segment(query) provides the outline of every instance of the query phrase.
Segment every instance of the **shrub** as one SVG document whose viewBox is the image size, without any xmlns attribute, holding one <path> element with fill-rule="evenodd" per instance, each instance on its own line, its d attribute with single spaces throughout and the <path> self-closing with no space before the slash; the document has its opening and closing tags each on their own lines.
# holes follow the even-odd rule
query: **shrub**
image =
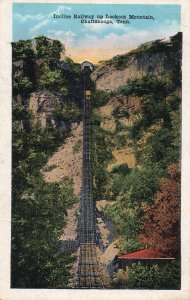
<svg viewBox="0 0 190 300">
<path fill-rule="evenodd" d="M 122 174 L 126 176 L 127 175 L 130 173 L 130 170 L 127 164 L 120 164 L 120 165 L 113 167 L 111 172 L 114 173 Z"/>
<path fill-rule="evenodd" d="M 126 273 L 127 271 L 126 287 L 132 289 L 180 289 L 180 263 L 177 261 L 173 261 L 164 265 L 158 265 L 156 264 L 151 266 L 147 266 L 143 265 L 140 263 L 135 263 L 131 266 L 127 268 Z"/>
<path fill-rule="evenodd" d="M 34 88 L 33 84 L 30 79 L 29 77 L 25 76 L 23 76 L 19 81 L 13 80 L 13 93 L 15 94 L 19 94 L 24 95 L 28 93 L 32 92 L 33 88 Z"/>
<path fill-rule="evenodd" d="M 58 166 L 55 164 L 51 165 L 48 165 L 43 168 L 44 173 L 45 172 L 49 172 L 56 168 Z"/>
<path fill-rule="evenodd" d="M 107 104 L 110 98 L 109 99 L 109 94 L 103 91 L 100 91 L 94 90 L 92 95 L 92 99 L 91 100 L 93 108 L 97 108 L 103 106 Z"/>
<path fill-rule="evenodd" d="M 126 136 L 124 135 L 117 135 L 117 139 L 118 141 L 121 146 L 125 146 L 126 142 Z"/>
<path fill-rule="evenodd" d="M 73 154 L 79 153 L 80 149 L 81 151 L 82 142 L 83 141 L 79 140 L 73 145 L 72 150 Z"/>
</svg>

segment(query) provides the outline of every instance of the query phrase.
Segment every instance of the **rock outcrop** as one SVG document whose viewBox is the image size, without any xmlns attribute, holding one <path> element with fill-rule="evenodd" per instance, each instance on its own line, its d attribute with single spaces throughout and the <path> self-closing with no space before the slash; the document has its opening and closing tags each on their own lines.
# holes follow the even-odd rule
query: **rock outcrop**
<svg viewBox="0 0 190 300">
<path fill-rule="evenodd" d="M 171 37 L 169 41 L 157 41 L 146 43 L 138 47 L 137 49 L 123 55 L 119 55 L 108 61 L 104 61 L 98 66 L 96 68 L 92 75 L 92 79 L 96 84 L 97 89 L 109 92 L 113 91 L 119 88 L 119 87 L 127 85 L 128 80 L 147 75 L 156 77 L 160 79 L 169 80 L 175 70 L 173 70 L 173 67 L 180 63 L 181 57 L 180 45 L 181 37 L 180 32 L 175 36 Z"/>
<path fill-rule="evenodd" d="M 34 122 L 40 121 L 42 127 L 44 127 L 49 124 L 55 125 L 55 121 L 53 115 L 53 111 L 57 105 L 64 101 L 62 96 L 56 94 L 49 91 L 37 91 L 30 94 L 28 100 L 28 108 L 32 111 L 34 118 Z M 65 129 L 67 128 L 67 124 L 62 124 Z"/>
<path fill-rule="evenodd" d="M 96 68 L 95 72 L 93 73 L 92 78 L 96 83 L 97 89 L 102 90 L 109 92 L 113 91 L 118 88 L 126 85 L 129 79 L 133 79 L 137 77 L 142 77 L 146 75 L 153 75 L 159 77 L 165 76 L 166 77 L 169 70 L 169 63 L 167 64 L 163 63 L 168 59 L 165 55 L 159 54 L 149 55 L 145 55 L 142 57 L 138 58 L 134 55 L 130 59 L 126 65 L 124 69 L 120 70 L 116 66 L 112 65 L 110 66 L 105 64 L 105 63 Z M 157 66 L 161 66 L 158 68 Z"/>
</svg>

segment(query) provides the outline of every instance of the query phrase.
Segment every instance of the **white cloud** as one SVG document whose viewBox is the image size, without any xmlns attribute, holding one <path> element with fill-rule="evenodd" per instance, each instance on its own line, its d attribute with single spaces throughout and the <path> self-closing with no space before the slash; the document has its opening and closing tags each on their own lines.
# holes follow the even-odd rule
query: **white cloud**
<svg viewBox="0 0 190 300">
<path fill-rule="evenodd" d="M 65 33 L 65 36 L 69 37 L 73 37 L 77 36 L 74 32 L 70 31 L 69 31 Z"/>
<path fill-rule="evenodd" d="M 109 21 L 109 19 L 106 19 L 104 18 L 100 20 L 105 21 L 105 23 L 85 23 L 84 26 L 84 30 L 82 31 L 87 31 L 89 30 L 93 32 L 101 32 L 106 30 L 110 30 L 110 28 L 114 29 L 118 29 L 124 31 L 128 30 L 127 29 L 127 26 L 124 24 L 119 24 L 113 21 L 113 24 L 106 24 L 106 21 Z"/>
<path fill-rule="evenodd" d="M 180 25 L 178 21 L 176 20 L 166 20 L 165 22 L 165 26 L 167 26 L 169 32 L 170 30 L 171 34 L 174 34 L 178 32 L 179 30 L 180 32 Z"/>
<path fill-rule="evenodd" d="M 53 35 L 55 37 L 59 37 L 64 35 L 66 33 L 64 31 L 60 30 L 48 30 L 48 32 L 47 30 L 48 34 Z"/>
<path fill-rule="evenodd" d="M 57 39 L 61 40 L 62 43 L 66 45 L 66 47 L 74 47 L 74 37 L 77 35 L 71 31 L 68 31 L 66 32 L 62 30 L 48 30 L 47 33 L 48 33 L 48 37 L 53 39 Z"/>
<path fill-rule="evenodd" d="M 70 12 L 71 8 L 69 7 L 64 5 L 60 5 L 56 10 L 48 14 L 44 14 L 44 15 L 40 13 L 41 14 L 33 15 L 28 15 L 30 14 L 25 15 L 17 14 L 19 13 L 14 14 L 14 17 L 18 18 L 21 22 L 25 22 L 29 20 L 36 21 L 38 21 L 38 23 L 34 25 L 34 26 L 30 28 L 30 32 L 34 32 L 45 26 L 50 23 L 50 21 L 54 14 L 62 14 L 64 11 L 69 10 Z"/>
<path fill-rule="evenodd" d="M 126 31 L 128 30 L 128 25 L 126 24 L 119 23 L 121 24 L 119 24 L 115 22 L 114 23 L 112 26 L 112 28 L 121 30 Z"/>
<path fill-rule="evenodd" d="M 28 15 L 22 15 L 18 13 L 17 13 L 13 15 L 14 17 L 19 19 L 21 22 L 25 22 L 29 20 L 37 20 L 39 21 L 43 19 L 45 17 L 41 14 L 33 15 L 26 14 Z"/>
<path fill-rule="evenodd" d="M 69 10 L 70 12 L 71 9 L 72 8 L 64 5 L 59 6 L 53 13 L 52 13 L 48 15 L 56 14 L 60 14 L 64 12 L 65 10 Z"/>
<path fill-rule="evenodd" d="M 50 34 L 50 35 L 55 37 L 53 38 L 63 37 L 61 38 L 68 37 L 75 37 L 76 35 L 74 32 L 70 31 L 64 32 L 66 31 L 60 30 L 48 30 L 48 34 Z"/>
<path fill-rule="evenodd" d="M 102 38 L 97 37 L 95 34 L 86 34 L 85 38 L 79 42 L 77 43 L 76 47 L 79 48 L 95 49 L 99 48 L 104 49 L 126 48 L 135 48 L 141 44 L 148 41 L 152 41 L 158 39 L 162 39 L 167 36 L 171 35 L 169 31 L 167 34 L 162 30 L 155 32 L 156 31 L 140 30 L 130 30 L 129 32 L 125 32 L 122 34 L 111 33 Z"/>
<path fill-rule="evenodd" d="M 42 27 L 43 27 L 49 23 L 49 20 L 47 19 L 45 19 L 41 21 L 35 25 L 30 29 L 30 32 L 34 32 L 41 28 Z"/>
<path fill-rule="evenodd" d="M 73 37 L 67 36 L 65 38 L 60 41 L 65 45 L 66 49 L 69 48 L 75 48 L 75 42 Z"/>
</svg>

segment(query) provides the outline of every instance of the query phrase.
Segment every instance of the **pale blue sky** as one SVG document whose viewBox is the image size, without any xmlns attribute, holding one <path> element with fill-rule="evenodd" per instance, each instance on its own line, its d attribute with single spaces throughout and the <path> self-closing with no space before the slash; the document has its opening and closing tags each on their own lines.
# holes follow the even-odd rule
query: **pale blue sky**
<svg viewBox="0 0 190 300">
<path fill-rule="evenodd" d="M 144 42 L 160 38 L 166 38 L 177 33 L 180 29 L 180 5 L 142 5 L 138 4 L 134 5 L 126 4 L 63 4 L 17 3 L 13 3 L 13 41 L 17 41 L 20 39 L 30 39 L 37 36 L 42 35 L 61 40 L 64 43 L 69 55 L 74 55 L 73 50 L 81 52 L 85 50 L 85 55 L 93 51 L 95 56 L 97 51 L 102 51 L 102 56 L 108 55 L 112 55 L 113 50 L 117 53 L 124 53 Z M 137 15 L 152 15 L 155 20 L 130 20 L 132 24 L 118 24 L 113 21 L 113 24 L 81 24 L 79 20 L 73 19 L 53 19 L 53 13 L 60 14 L 65 14 L 73 16 L 73 14 L 84 14 L 97 15 L 127 15 L 127 19 L 130 14 Z M 99 55 L 101 59 L 101 53 Z"/>
</svg>

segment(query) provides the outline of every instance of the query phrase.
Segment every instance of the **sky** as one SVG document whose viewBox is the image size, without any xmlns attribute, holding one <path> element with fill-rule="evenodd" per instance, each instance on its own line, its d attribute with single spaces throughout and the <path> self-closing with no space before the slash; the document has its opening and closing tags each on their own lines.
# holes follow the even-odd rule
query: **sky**
<svg viewBox="0 0 190 300">
<path fill-rule="evenodd" d="M 44 35 L 51 38 L 60 40 L 65 45 L 66 55 L 70 57 L 76 62 L 81 62 L 85 60 L 89 60 L 93 63 L 103 60 L 109 59 L 116 55 L 125 53 L 145 42 L 151 41 L 157 39 L 162 39 L 170 37 L 180 31 L 180 5 L 152 5 L 138 4 L 134 5 L 128 4 L 85 4 L 37 3 L 13 3 L 13 41 L 31 39 L 40 35 Z M 79 15 L 94 15 L 94 20 L 97 19 L 97 15 L 101 15 L 103 21 L 108 21 L 112 20 L 112 24 L 101 24 L 81 23 L 81 18 L 73 18 L 74 14 Z M 129 20 L 131 24 L 125 23 L 117 23 L 115 19 L 108 17 L 113 15 L 122 16 L 126 16 L 124 20 Z M 129 15 L 142 16 L 152 16 L 154 19 L 129 19 Z M 54 14 L 59 15 L 70 15 L 72 18 L 54 18 Z"/>
</svg>

